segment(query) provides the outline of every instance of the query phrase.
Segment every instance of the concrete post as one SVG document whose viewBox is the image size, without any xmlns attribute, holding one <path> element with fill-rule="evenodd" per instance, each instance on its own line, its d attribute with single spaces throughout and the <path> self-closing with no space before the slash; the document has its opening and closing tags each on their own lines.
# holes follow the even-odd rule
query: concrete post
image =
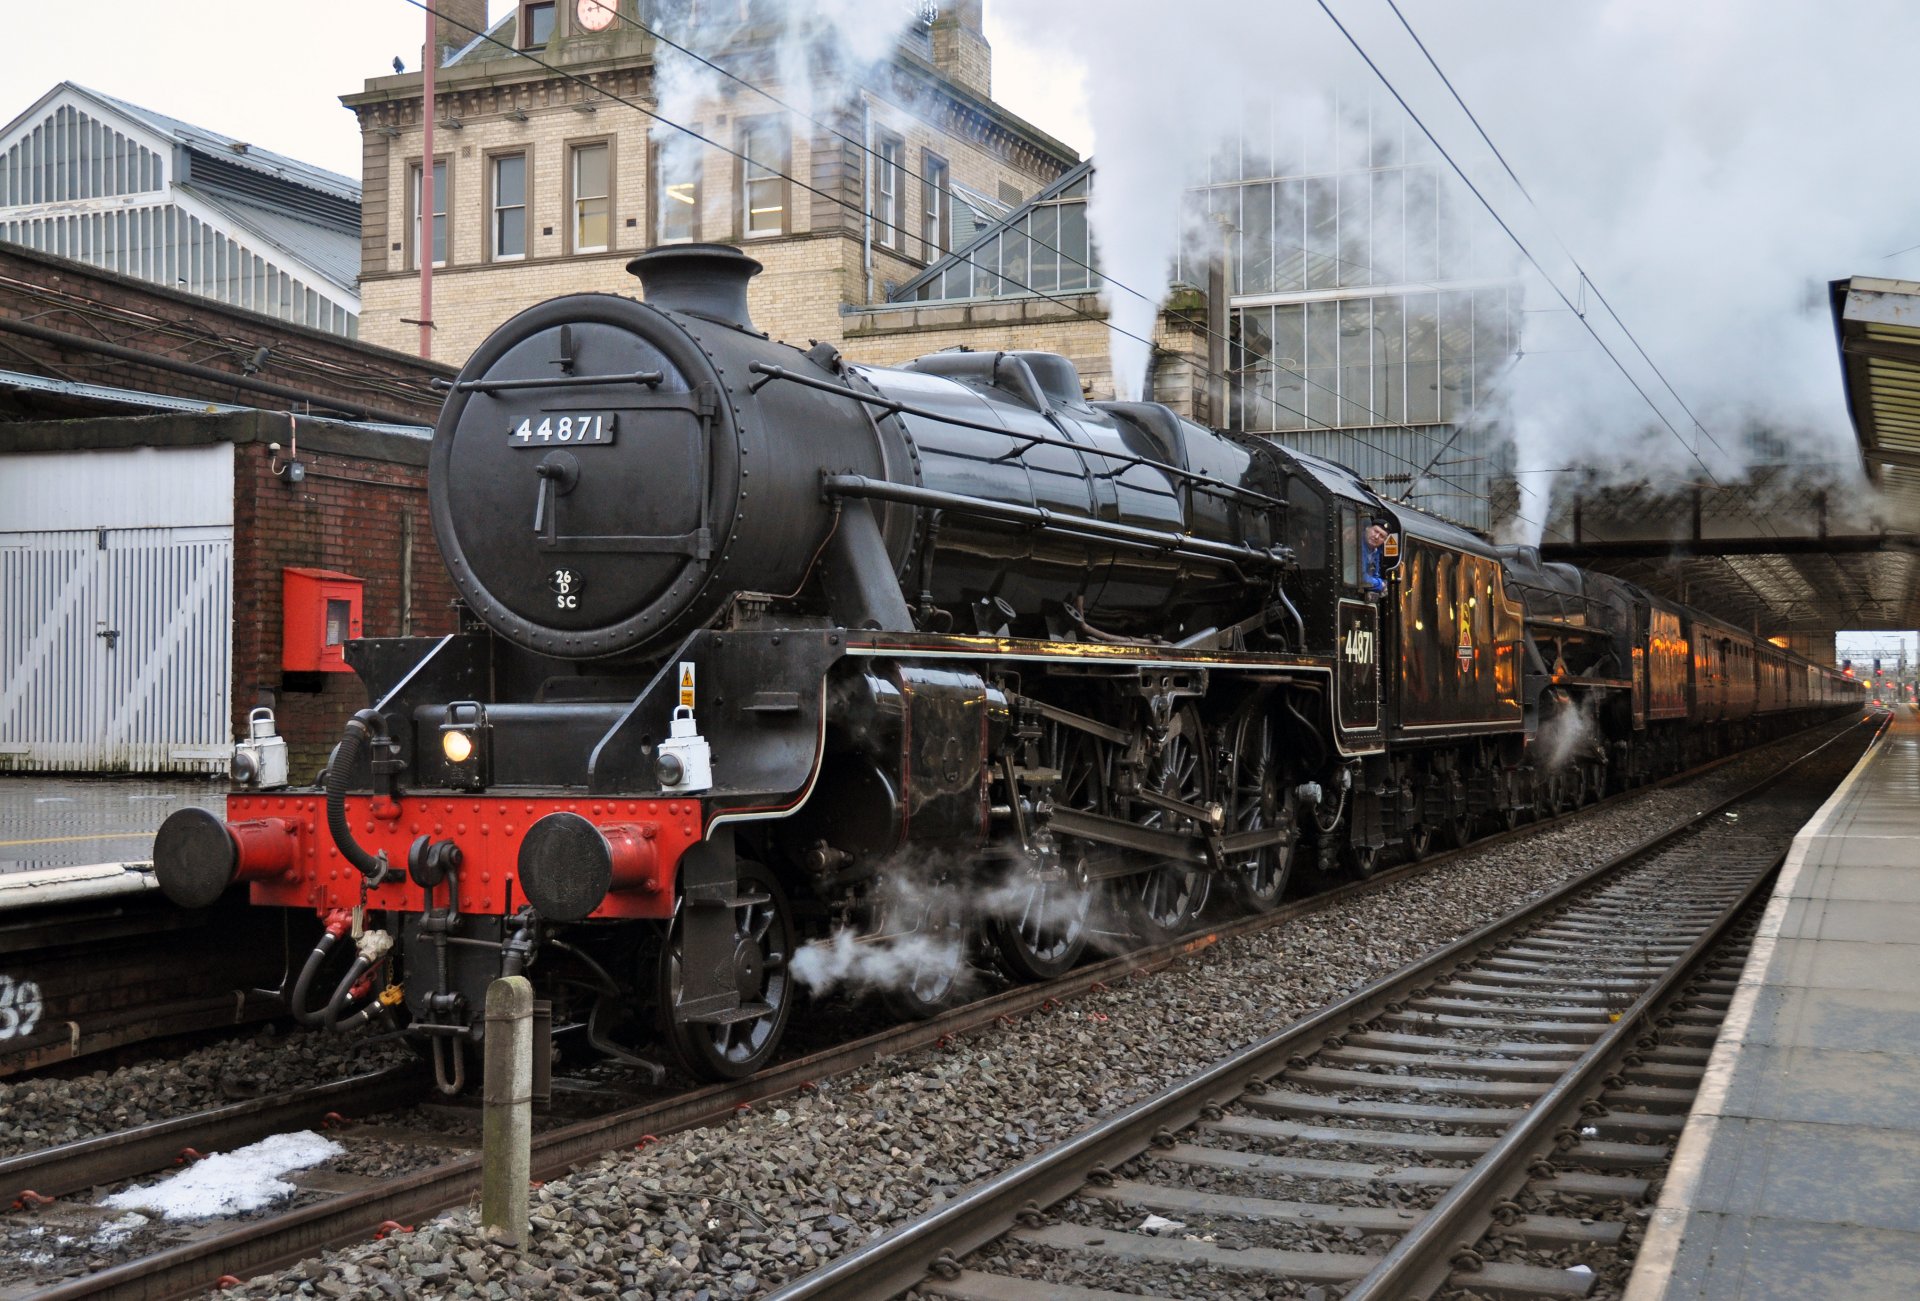
<svg viewBox="0 0 1920 1301">
<path fill-rule="evenodd" d="M 529 1235 L 530 1149 L 532 1106 L 533 989 L 525 976 L 509 976 L 491 982 L 486 999 L 483 1080 L 483 1175 L 482 1212 L 483 1228 L 497 1238 L 523 1247 Z"/>
</svg>

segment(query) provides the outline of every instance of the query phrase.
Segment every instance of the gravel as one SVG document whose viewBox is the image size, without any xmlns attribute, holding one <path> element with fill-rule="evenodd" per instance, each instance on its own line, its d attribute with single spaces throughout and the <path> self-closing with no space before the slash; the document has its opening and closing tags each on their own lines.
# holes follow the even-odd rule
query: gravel
<svg viewBox="0 0 1920 1301">
<path fill-rule="evenodd" d="M 800 1095 L 738 1115 L 725 1125 L 673 1135 L 643 1150 L 611 1154 L 533 1192 L 533 1245 L 518 1251 L 487 1242 L 471 1211 L 451 1212 L 406 1234 L 344 1249 L 220 1294 L 227 1297 L 438 1295 L 498 1300 L 556 1295 L 715 1301 L 763 1294 L 1049 1145 L 1452 939 L 1641 840 L 1651 829 L 1741 786 L 1772 758 L 1762 749 L 1680 790 L 1644 791 L 1633 803 L 1449 864 L 1370 895 L 1253 935 L 1219 943 L 1163 972 L 963 1040 L 869 1065 Z M 1113 1286 L 1152 1285 L 1171 1296 L 1305 1295 L 1239 1276 L 1129 1268 Z M 297 1040 L 261 1051 L 255 1068 L 310 1079 L 313 1066 L 286 1060 L 317 1040 Z M 1077 1265 L 1035 1246 L 1015 1245 L 1005 1250 L 1083 1285 L 1101 1286 Z M 188 1089 L 190 1073 L 179 1063 L 157 1068 L 177 1094 Z"/>
<path fill-rule="evenodd" d="M 395 1042 L 372 1044 L 345 1035 L 299 1034 L 280 1036 L 268 1029 L 250 1037 L 197 1048 L 182 1055 L 158 1058 L 126 1067 L 63 1077 L 41 1076 L 0 1081 L 0 1155 L 19 1154 L 231 1103 L 383 1068 L 412 1058 L 411 1050 Z"/>
</svg>

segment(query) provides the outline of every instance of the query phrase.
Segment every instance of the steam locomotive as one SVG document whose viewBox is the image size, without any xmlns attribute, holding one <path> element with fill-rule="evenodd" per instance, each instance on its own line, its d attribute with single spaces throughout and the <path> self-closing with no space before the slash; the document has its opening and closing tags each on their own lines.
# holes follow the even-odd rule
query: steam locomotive
<svg viewBox="0 0 1920 1301">
<path fill-rule="evenodd" d="M 355 641 L 347 656 L 369 691 L 314 790 L 239 788 L 224 820 L 192 808 L 167 819 L 154 847 L 160 885 L 179 904 L 202 905 L 243 881 L 257 905 L 318 912 L 325 929 L 286 996 L 309 1024 L 402 1026 L 431 1051 L 443 1089 L 463 1087 L 489 981 L 524 972 L 553 1003 L 553 1023 L 616 1058 L 716 1079 L 750 1074 L 776 1051 L 799 994 L 795 971 L 809 944 L 830 938 L 901 956 L 907 972 L 886 994 L 901 1014 L 931 1014 L 985 955 L 1018 980 L 1062 973 L 1093 943 L 1160 939 L 1192 924 L 1212 902 L 1259 910 L 1277 903 L 1295 867 L 1357 872 L 1632 784 L 1695 757 L 1861 703 L 1857 688 L 1829 670 L 1615 578 L 1548 563 L 1380 499 L 1343 467 L 1252 437 L 1207 430 L 1152 402 L 1088 402 L 1071 362 L 1037 352 L 942 352 L 887 370 L 772 341 L 748 320 L 746 284 L 760 266 L 732 247 L 689 245 L 634 258 L 646 298 L 577 294 L 535 305 L 499 327 L 454 380 L 434 434 L 430 467 L 432 525 L 470 617 L 457 635 Z M 1378 554 L 1366 545 L 1374 521 L 1391 534 Z"/>
</svg>

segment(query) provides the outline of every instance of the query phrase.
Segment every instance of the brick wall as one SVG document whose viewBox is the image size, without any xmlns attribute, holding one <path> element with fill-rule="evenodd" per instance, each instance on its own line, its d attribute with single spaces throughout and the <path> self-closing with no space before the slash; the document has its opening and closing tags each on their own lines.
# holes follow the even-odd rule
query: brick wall
<svg viewBox="0 0 1920 1301">
<path fill-rule="evenodd" d="M 424 441 L 360 436 L 349 442 L 312 425 L 301 429 L 300 458 L 308 467 L 304 482 L 291 486 L 273 475 L 264 441 L 286 441 L 284 418 L 262 415 L 254 444 L 236 448 L 233 696 L 236 736 L 251 707 L 272 704 L 288 745 L 293 779 L 304 784 L 320 768 L 350 714 L 369 704 L 357 674 L 316 674 L 318 691 L 288 690 L 281 671 L 283 603 L 282 570 L 290 566 L 328 569 L 363 578 L 362 633 L 367 636 L 439 635 L 454 631 L 453 590 L 435 542 L 428 511 Z M 411 546 L 410 586 L 401 580 Z"/>
</svg>

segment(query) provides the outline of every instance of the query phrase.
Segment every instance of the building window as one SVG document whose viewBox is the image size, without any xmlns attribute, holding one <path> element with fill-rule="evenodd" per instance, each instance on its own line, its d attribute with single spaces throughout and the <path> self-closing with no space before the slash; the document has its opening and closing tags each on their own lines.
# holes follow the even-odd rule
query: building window
<svg viewBox="0 0 1920 1301">
<path fill-rule="evenodd" d="M 436 160 L 433 166 L 432 261 L 433 266 L 444 266 L 447 260 L 448 167 L 445 160 Z M 416 161 L 410 168 L 409 224 L 409 265 L 416 269 L 421 265 L 419 254 L 422 245 L 420 216 L 422 208 L 422 165 Z"/>
<path fill-rule="evenodd" d="M 691 21 L 696 24 L 761 25 L 780 21 L 784 16 L 782 9 L 783 0 L 680 0 L 680 6 L 684 9 L 690 8 Z M 655 9 L 666 9 L 666 5 L 657 5 Z"/>
<path fill-rule="evenodd" d="M 945 255 L 952 247 L 952 195 L 948 162 L 930 153 L 923 154 L 923 198 L 922 227 L 923 259 L 930 263 Z"/>
<path fill-rule="evenodd" d="M 669 138 L 655 145 L 652 162 L 654 217 L 654 240 L 657 245 L 698 239 L 700 207 L 699 177 L 701 154 L 699 146 L 688 140 Z"/>
<path fill-rule="evenodd" d="M 610 146 L 602 142 L 574 147 L 571 154 L 572 251 L 579 253 L 605 251 L 610 247 L 611 215 Z"/>
<path fill-rule="evenodd" d="M 875 138 L 873 165 L 874 173 L 874 234 L 876 243 L 883 247 L 903 250 L 906 238 L 905 213 L 904 143 L 899 137 L 879 132 Z"/>
<path fill-rule="evenodd" d="M 744 236 L 753 237 L 782 234 L 785 228 L 786 182 L 784 174 L 787 165 L 785 124 L 776 118 L 742 122 L 739 131 L 738 152 L 744 157 L 739 169 L 740 187 L 739 229 Z"/>
<path fill-rule="evenodd" d="M 527 254 L 526 204 L 527 184 L 527 157 L 523 152 L 496 156 L 492 161 L 491 257 L 495 260 L 512 260 L 522 258 Z"/>
<path fill-rule="evenodd" d="M 554 32 L 556 4 L 550 2 L 523 4 L 520 17 L 521 48 L 531 49 L 544 48 L 551 40 Z"/>
</svg>

